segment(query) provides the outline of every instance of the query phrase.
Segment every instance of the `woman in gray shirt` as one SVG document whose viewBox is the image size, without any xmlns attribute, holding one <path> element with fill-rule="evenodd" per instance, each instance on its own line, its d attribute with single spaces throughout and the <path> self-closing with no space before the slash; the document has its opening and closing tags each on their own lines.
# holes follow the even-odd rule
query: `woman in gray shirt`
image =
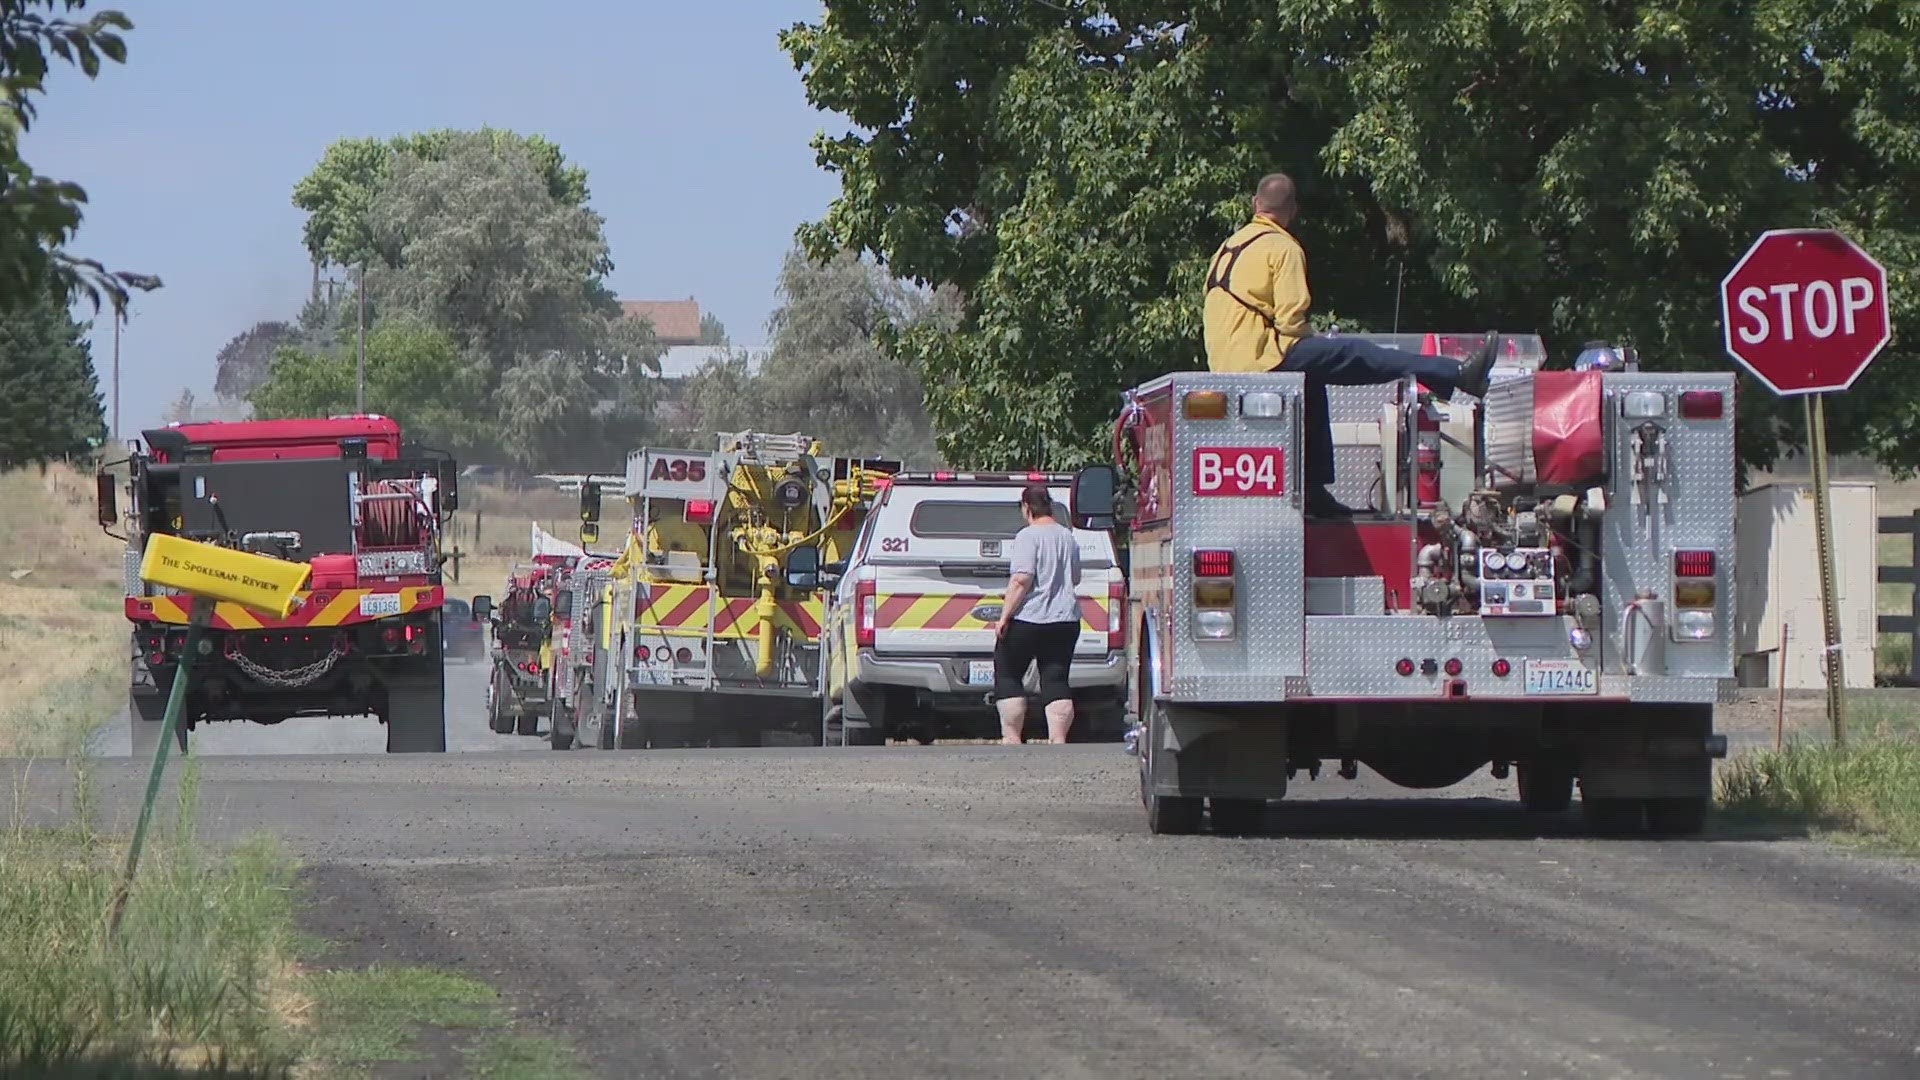
<svg viewBox="0 0 1920 1080">
<path fill-rule="evenodd" d="M 1021 507 L 1026 526 L 1010 542 L 1010 580 L 1001 617 L 996 625 L 995 694 L 1005 745 L 1023 744 L 1026 702 L 1023 682 L 1028 667 L 1037 663 L 1041 698 L 1045 708 L 1051 744 L 1065 744 L 1075 717 L 1068 676 L 1082 624 L 1076 591 L 1081 579 L 1078 543 L 1071 530 L 1054 520 L 1052 495 L 1045 484 L 1035 482 L 1022 490 Z"/>
</svg>

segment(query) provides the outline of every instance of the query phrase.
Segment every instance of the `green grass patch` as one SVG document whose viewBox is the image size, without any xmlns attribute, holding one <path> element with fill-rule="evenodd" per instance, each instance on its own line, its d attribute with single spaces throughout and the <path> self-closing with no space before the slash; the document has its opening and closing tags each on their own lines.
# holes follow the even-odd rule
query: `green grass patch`
<svg viewBox="0 0 1920 1080">
<path fill-rule="evenodd" d="M 1718 779 L 1718 801 L 1732 814 L 1803 823 L 1822 833 L 1883 846 L 1909 854 L 1920 854 L 1920 717 L 1910 708 L 1865 694 L 1848 700 L 1848 741 L 1842 746 L 1796 742 L 1779 751 L 1758 751 L 1733 762 Z"/>
<path fill-rule="evenodd" d="M 572 1080 L 586 1076 L 571 1049 L 557 1040 L 513 1029 L 494 988 L 464 976 L 425 967 L 379 967 L 313 972 L 305 982 L 305 994 L 314 1002 L 314 1033 L 307 1052 L 310 1063 L 328 1076 L 356 1076 L 381 1063 L 419 1061 L 421 1036 L 431 1028 L 446 1033 L 460 1049 L 466 1075 L 507 1080 Z"/>
<path fill-rule="evenodd" d="M 109 934 L 106 916 L 125 853 L 122 843 L 90 830 L 85 776 L 76 779 L 74 824 L 57 830 L 30 829 L 17 822 L 0 839 L 0 1075 L 107 1077 L 207 1076 L 274 1077 L 287 1075 L 294 1059 L 282 1012 L 288 975 L 282 946 L 291 920 L 292 862 L 269 840 L 248 841 L 217 857 L 202 850 L 193 831 L 194 779 L 191 765 L 182 776 L 176 815 L 158 815 L 118 935 Z"/>
</svg>

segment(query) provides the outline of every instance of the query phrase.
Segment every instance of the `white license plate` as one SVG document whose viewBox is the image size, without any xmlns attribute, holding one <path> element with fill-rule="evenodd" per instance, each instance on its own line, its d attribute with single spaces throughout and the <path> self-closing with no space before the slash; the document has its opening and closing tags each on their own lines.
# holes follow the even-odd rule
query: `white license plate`
<svg viewBox="0 0 1920 1080">
<path fill-rule="evenodd" d="M 968 684 L 976 686 L 986 686 L 994 684 L 994 662 L 990 661 L 970 661 L 968 669 Z"/>
<path fill-rule="evenodd" d="M 1524 691 L 1527 696 L 1566 696 L 1595 695 L 1598 691 L 1597 672 L 1576 660 L 1527 660 L 1525 668 Z"/>
<path fill-rule="evenodd" d="M 400 597 L 398 593 L 370 593 L 361 595 L 358 602 L 359 615 L 367 617 L 377 617 L 401 614 Z"/>
</svg>

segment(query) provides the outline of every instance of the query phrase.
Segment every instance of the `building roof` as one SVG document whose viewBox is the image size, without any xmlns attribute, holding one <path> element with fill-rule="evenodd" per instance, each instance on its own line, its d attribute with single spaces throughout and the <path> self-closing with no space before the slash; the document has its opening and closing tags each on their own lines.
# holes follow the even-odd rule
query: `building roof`
<svg viewBox="0 0 1920 1080">
<path fill-rule="evenodd" d="M 701 324 L 701 312 L 697 301 L 691 297 L 685 300 L 620 300 L 624 316 L 630 317 L 645 317 L 650 321 L 659 340 L 666 345 L 695 344 L 700 340 Z"/>
<path fill-rule="evenodd" d="M 660 360 L 661 378 L 668 380 L 684 379 L 693 375 L 708 363 L 724 360 L 731 354 L 740 354 L 745 356 L 749 374 L 758 374 L 770 350 L 762 346 L 723 346 L 675 345 L 667 349 Z"/>
</svg>

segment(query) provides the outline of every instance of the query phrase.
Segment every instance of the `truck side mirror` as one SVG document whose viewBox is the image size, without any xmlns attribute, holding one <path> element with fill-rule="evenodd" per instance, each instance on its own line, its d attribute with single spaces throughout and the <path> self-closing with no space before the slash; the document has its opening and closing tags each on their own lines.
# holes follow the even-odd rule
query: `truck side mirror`
<svg viewBox="0 0 1920 1080">
<path fill-rule="evenodd" d="M 601 513 L 601 488 L 598 481 L 589 479 L 582 482 L 580 493 L 580 520 L 585 524 L 591 525 L 599 521 Z"/>
<path fill-rule="evenodd" d="M 97 514 L 99 523 L 102 528 L 112 528 L 120 521 L 117 506 L 117 491 L 116 478 L 109 472 L 103 471 L 96 474 Z"/>
<path fill-rule="evenodd" d="M 552 602 L 543 596 L 535 599 L 532 606 L 532 618 L 535 623 L 545 623 L 552 617 L 553 609 Z"/>
<path fill-rule="evenodd" d="M 442 512 L 450 512 L 458 509 L 459 504 L 458 489 L 459 471 L 457 463 L 452 458 L 443 458 L 437 462 L 437 476 L 440 504 Z"/>
<path fill-rule="evenodd" d="M 1115 524 L 1115 498 L 1119 480 L 1117 471 L 1111 465 L 1093 465 L 1082 468 L 1074 475 L 1069 494 L 1069 511 L 1074 528 L 1095 531 L 1111 531 Z"/>
<path fill-rule="evenodd" d="M 785 571 L 786 583 L 794 589 L 811 590 L 819 588 L 821 572 L 821 557 L 818 549 L 811 547 L 798 547 L 788 553 Z"/>
<path fill-rule="evenodd" d="M 848 560 L 839 560 L 822 564 L 820 572 L 820 581 L 822 586 L 837 584 L 845 574 L 848 566 Z"/>
<path fill-rule="evenodd" d="M 474 596 L 471 602 L 471 610 L 476 621 L 484 621 L 489 619 L 493 612 L 493 603 L 491 597 L 483 594 Z"/>
</svg>

